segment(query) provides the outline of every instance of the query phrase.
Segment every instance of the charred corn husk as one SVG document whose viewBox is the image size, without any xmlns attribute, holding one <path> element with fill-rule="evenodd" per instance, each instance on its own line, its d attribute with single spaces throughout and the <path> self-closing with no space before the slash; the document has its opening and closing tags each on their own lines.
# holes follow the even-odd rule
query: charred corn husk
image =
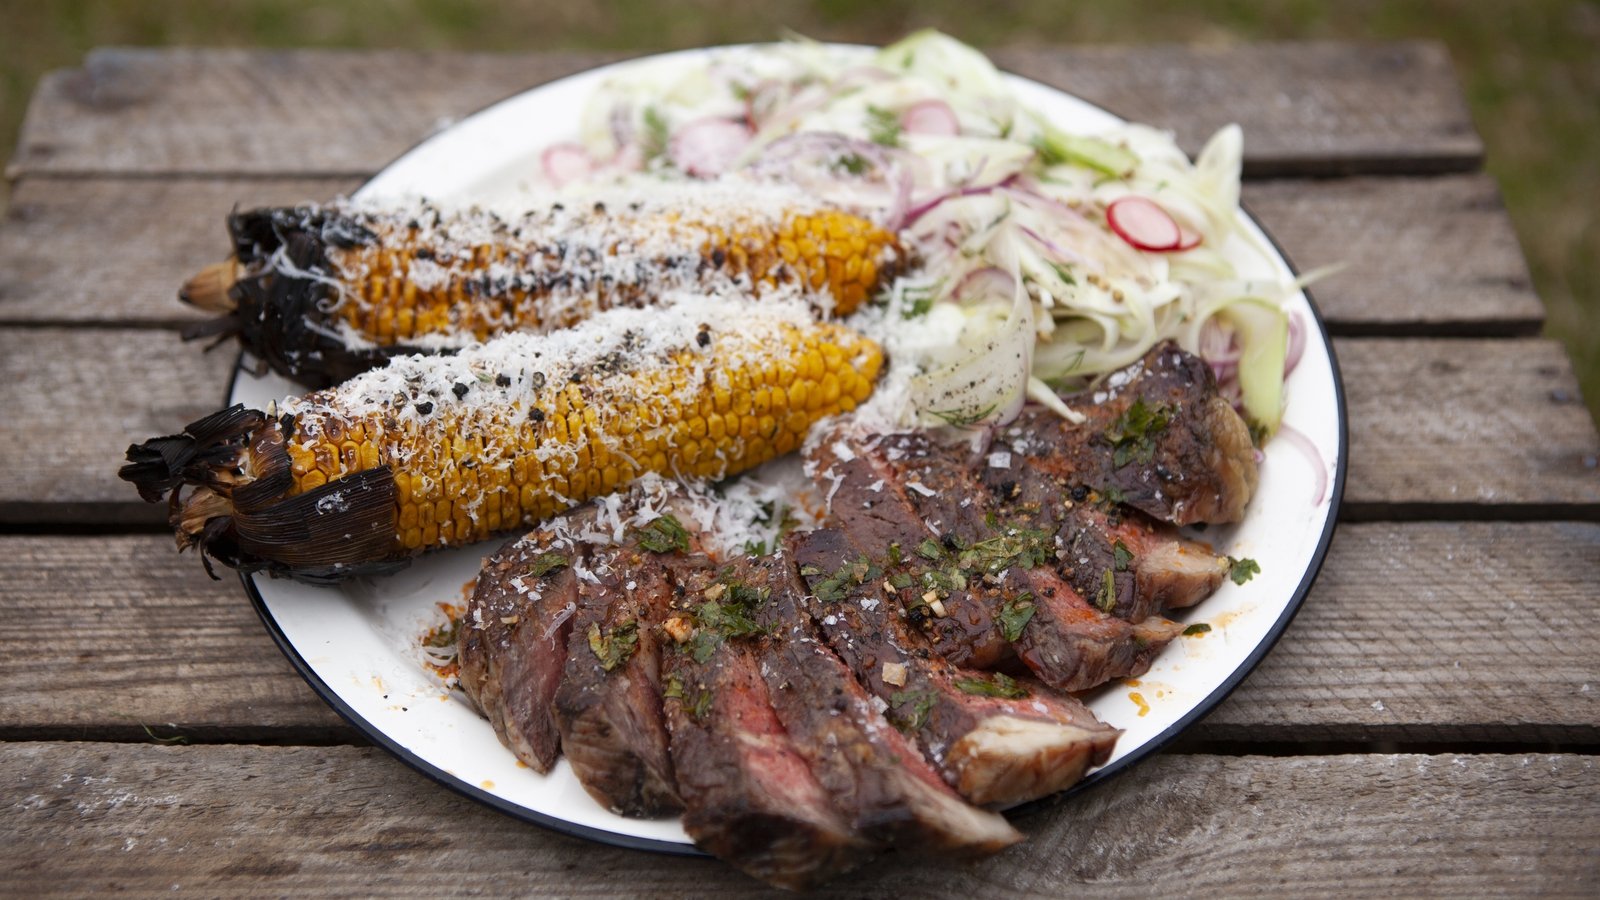
<svg viewBox="0 0 1600 900">
<path fill-rule="evenodd" d="M 803 304 L 698 300 L 650 310 L 612 310 L 574 328 L 547 335 L 511 334 L 451 356 L 404 357 L 337 387 L 259 411 L 236 406 L 190 425 L 184 433 L 131 446 L 121 475 L 151 501 L 167 498 L 180 549 L 191 547 L 234 567 L 324 581 L 385 570 L 426 549 L 460 545 L 532 523 L 591 498 L 613 492 L 646 472 L 719 479 L 796 449 L 818 419 L 853 409 L 868 397 L 884 360 L 877 344 L 837 324 L 815 322 Z"/>
<path fill-rule="evenodd" d="M 585 201 L 505 219 L 482 209 L 447 213 L 426 204 L 379 208 L 348 203 L 240 212 L 228 218 L 235 256 L 200 273 L 183 286 L 181 299 L 224 316 L 193 331 L 197 335 L 234 333 L 268 367 L 314 386 L 342 380 L 399 354 L 446 351 L 511 331 L 542 331 L 572 325 L 606 308 L 649 305 L 666 291 L 758 293 L 778 285 L 798 287 L 820 311 L 847 315 L 875 292 L 902 263 L 896 236 L 865 219 L 816 205 L 791 191 L 754 189 L 738 196 Z"/>
</svg>

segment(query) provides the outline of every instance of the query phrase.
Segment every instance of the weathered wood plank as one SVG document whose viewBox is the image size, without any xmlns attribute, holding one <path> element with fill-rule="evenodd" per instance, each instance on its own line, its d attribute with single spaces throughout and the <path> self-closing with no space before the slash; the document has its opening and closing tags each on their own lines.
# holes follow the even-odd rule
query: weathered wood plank
<svg viewBox="0 0 1600 900">
<path fill-rule="evenodd" d="M 183 281 L 204 266 L 227 256 L 231 248 L 223 220 L 232 209 L 327 200 L 358 187 L 360 180 L 345 178 L 317 179 L 93 179 L 89 180 L 25 179 L 14 189 L 0 234 L 0 323 L 115 323 L 146 326 L 196 322 L 206 316 L 178 302 L 175 294 Z"/>
<path fill-rule="evenodd" d="M 1600 439 L 1583 403 L 1567 357 L 1559 343 L 1540 340 L 1345 340 L 1335 342 L 1347 392 L 1351 440 L 1346 515 L 1350 517 L 1525 515 L 1552 518 L 1568 515 L 1592 518 L 1600 514 Z"/>
<path fill-rule="evenodd" d="M 1484 174 L 1422 178 L 1364 178 L 1246 182 L 1243 202 L 1301 272 L 1341 263 L 1346 267 L 1311 288 L 1330 330 L 1337 335 L 1536 335 L 1545 317 L 1516 236 L 1494 181 Z"/>
<path fill-rule="evenodd" d="M 1351 402 L 1350 474 L 1346 493 L 1349 515 L 1361 518 L 1408 516 L 1590 518 L 1600 516 L 1600 439 L 1580 400 L 1568 361 L 1558 343 L 1541 340 L 1346 340 L 1336 341 Z M 141 502 L 115 474 L 128 443 L 171 432 L 220 406 L 232 361 L 225 351 L 206 354 L 169 332 L 114 329 L 0 328 L 0 406 L 9 418 L 0 436 L 0 522 L 157 523 L 165 510 Z"/>
<path fill-rule="evenodd" d="M 1282 758 L 1169 755 L 1069 803 L 1018 816 L 1028 841 L 988 860 L 884 858 L 818 892 L 820 896 L 1018 897 L 1208 895 L 1254 891 L 1317 896 L 1582 895 L 1600 874 L 1592 837 L 1600 827 L 1600 766 L 1593 757 L 1562 755 L 1492 756 L 1382 755 Z M 0 769 L 14 799 L 0 826 L 0 848 L 13 889 L 24 895 L 192 891 L 210 894 L 300 893 L 370 896 L 460 894 L 596 896 L 746 896 L 759 886 L 721 863 L 605 847 L 528 826 L 443 790 L 371 748 L 138 747 L 80 744 L 0 745 Z"/>
<path fill-rule="evenodd" d="M 1316 587 L 1281 643 L 1234 695 L 1184 736 L 1197 742 L 1317 742 L 1434 744 L 1452 742 L 1600 744 L 1600 639 L 1588 625 L 1600 615 L 1600 525 L 1579 523 L 1385 523 L 1341 526 Z M 299 679 L 266 634 L 234 580 L 209 581 L 194 556 L 174 554 L 169 538 L 150 535 L 96 538 L 0 537 L 0 696 L 0 737 L 147 740 L 146 726 L 162 737 L 178 734 L 197 741 L 360 742 Z"/>
<path fill-rule="evenodd" d="M 6 703 L 0 735 L 75 739 L 147 740 L 154 736 L 213 741 L 362 742 L 358 734 L 312 692 L 269 638 L 232 572 L 220 570 L 223 580 L 211 581 L 193 554 L 178 555 L 169 537 L 148 535 L 104 537 L 1 537 L 0 586 L 0 683 L 18 690 Z"/>
<path fill-rule="evenodd" d="M 1293 260 L 1306 269 L 1344 260 L 1349 267 L 1315 287 L 1318 301 L 1335 334 L 1536 334 L 1543 312 L 1492 179 L 1477 174 L 1447 177 L 1269 181 L 1248 184 L 1245 200 Z M 181 280 L 228 251 L 221 219 L 233 207 L 327 200 L 359 185 L 354 179 L 29 179 L 18 185 L 0 235 L 0 324 L 89 322 L 161 325 L 195 320 L 200 316 L 173 300 Z"/>
<path fill-rule="evenodd" d="M 444 123 L 522 89 L 618 58 L 607 54 L 546 53 L 514 56 L 399 52 L 106 48 L 89 53 L 83 68 L 52 73 L 41 82 L 26 120 L 11 173 L 362 174 L 374 170 Z M 1150 46 L 1008 50 L 995 55 L 1002 66 L 1075 93 L 1128 117 L 1173 129 L 1191 152 L 1218 126 L 1237 120 L 1247 129 L 1247 169 L 1255 175 L 1460 171 L 1476 168 L 1483 153 L 1442 46 L 1428 43 L 1385 44 L 1297 43 L 1218 47 Z"/>
<path fill-rule="evenodd" d="M 1600 743 L 1600 641 L 1591 625 L 1600 615 L 1600 525 L 1585 523 L 1455 523 L 1341 524 L 1315 586 L 1286 635 L 1240 689 L 1187 736 L 1200 741 L 1393 742 L 1420 744 L 1470 741 L 1520 743 Z"/>
<path fill-rule="evenodd" d="M 175 333 L 162 331 L 46 329 L 0 330 L 0 407 L 8 418 L 0 442 L 0 522 L 94 522 L 112 524 L 154 524 L 165 520 L 165 508 L 143 503 L 115 475 L 129 443 L 180 430 L 182 426 L 221 407 L 237 354 L 230 351 L 203 353 L 199 344 L 184 345 Z"/>
</svg>

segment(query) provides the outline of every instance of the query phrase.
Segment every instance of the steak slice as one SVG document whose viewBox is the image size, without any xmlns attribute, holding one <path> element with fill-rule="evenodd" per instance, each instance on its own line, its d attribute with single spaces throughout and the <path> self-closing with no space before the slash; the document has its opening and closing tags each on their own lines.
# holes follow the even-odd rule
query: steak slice
<svg viewBox="0 0 1600 900">
<path fill-rule="evenodd" d="M 1040 468 L 1072 486 L 1084 486 L 1174 525 L 1239 522 L 1260 476 L 1248 427 L 1217 390 L 1212 372 L 1203 361 L 1167 342 L 1154 347 L 1142 360 L 1109 376 L 1101 386 L 1064 400 L 1087 419 L 1075 425 L 1043 407 L 1026 406 L 1017 419 L 997 432 L 997 448 L 1015 454 L 1020 464 Z"/>
<path fill-rule="evenodd" d="M 1059 791 L 1080 779 L 1089 767 L 1107 758 L 1120 732 L 1099 722 L 1081 703 L 1029 682 L 962 669 L 934 654 L 884 599 L 879 580 L 882 574 L 841 531 L 822 529 L 791 537 L 791 551 L 813 595 L 807 599 L 807 608 L 834 650 L 866 688 L 886 703 L 889 722 L 914 738 L 947 783 L 974 804 L 1011 805 Z"/>
<path fill-rule="evenodd" d="M 879 846 L 861 836 L 839 812 L 780 721 L 755 658 L 752 642 L 716 633 L 718 618 L 705 612 L 708 607 L 746 618 L 749 611 L 739 605 L 745 594 L 719 601 L 704 598 L 734 593 L 701 556 L 705 564 L 686 566 L 680 586 L 686 588 L 679 621 L 696 620 L 697 639 L 675 644 L 667 641 L 662 657 L 665 712 L 678 791 L 684 806 L 683 827 L 699 847 L 767 883 L 796 890 L 811 886 L 865 862 Z"/>
<path fill-rule="evenodd" d="M 476 582 L 459 634 L 459 685 L 490 722 L 500 740 L 522 761 L 540 773 L 548 772 L 560 754 L 560 740 L 551 707 L 565 667 L 572 617 L 578 602 L 578 582 L 572 566 L 584 564 L 584 548 L 546 527 L 509 542 L 485 562 Z"/>
<path fill-rule="evenodd" d="M 838 496 L 854 497 L 866 488 L 848 488 L 869 477 L 879 486 L 877 507 L 882 515 L 898 507 L 903 519 L 920 523 L 938 537 L 899 551 L 901 571 L 889 573 L 886 584 L 906 611 L 910 624 L 927 636 L 933 652 L 958 665 L 989 669 L 1013 653 L 1042 681 L 1062 691 L 1085 690 L 1119 677 L 1143 674 L 1166 643 L 1182 632 L 1182 626 L 1156 617 L 1133 623 L 1108 615 L 1111 606 L 1096 610 L 1054 570 L 1061 539 L 1055 532 L 1021 527 L 1000 518 L 966 463 L 919 432 L 858 439 L 842 436 L 813 451 L 819 469 L 838 473 L 846 457 L 833 520 L 873 562 L 894 554 L 858 535 L 854 526 L 855 508 L 838 506 Z"/>
<path fill-rule="evenodd" d="M 561 682 L 553 705 L 562 748 L 584 788 L 599 802 L 619 814 L 644 817 L 674 813 L 682 810 L 671 761 L 661 699 L 658 633 L 674 589 L 661 562 L 632 536 L 618 547 L 593 547 L 584 568 L 574 569 L 578 579 L 577 603 Z"/>
<path fill-rule="evenodd" d="M 735 561 L 735 576 L 770 593 L 756 615 L 765 634 L 755 652 L 775 710 L 798 750 L 839 809 L 864 836 L 909 852 L 973 856 L 991 854 L 1022 839 L 1002 816 L 973 807 L 951 789 L 906 736 L 891 726 L 866 690 L 820 636 L 804 605 L 805 589 L 789 556 L 781 551 L 765 558 Z"/>
<path fill-rule="evenodd" d="M 1056 569 L 1075 591 L 1112 615 L 1137 623 L 1165 609 L 1187 607 L 1211 595 L 1227 572 L 1227 563 L 1202 544 L 1182 538 L 1172 526 L 1154 521 L 1138 511 L 1091 500 L 1087 487 L 1066 485 L 1061 479 L 1030 466 L 1017 464 L 1005 446 L 997 444 L 976 474 L 1000 519 L 1019 528 L 1053 533 L 1061 537 Z M 1112 591 L 1106 592 L 1106 572 L 1112 573 Z"/>
</svg>

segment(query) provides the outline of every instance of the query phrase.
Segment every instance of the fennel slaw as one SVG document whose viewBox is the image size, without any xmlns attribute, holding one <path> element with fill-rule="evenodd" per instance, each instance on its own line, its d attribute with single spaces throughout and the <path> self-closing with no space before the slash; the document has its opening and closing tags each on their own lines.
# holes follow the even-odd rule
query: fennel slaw
<svg viewBox="0 0 1600 900">
<path fill-rule="evenodd" d="M 970 427 L 1009 420 L 1030 399 L 1077 418 L 1060 397 L 1141 358 L 1156 343 L 1170 338 L 1210 362 L 1223 390 L 1263 440 L 1280 425 L 1285 371 L 1293 368 L 1303 330 L 1282 308 L 1306 281 L 1247 280 L 1222 249 L 1242 242 L 1265 260 L 1271 253 L 1238 224 L 1242 134 L 1234 124 L 1220 129 L 1191 163 L 1168 133 L 1129 122 L 1092 135 L 1064 133 L 1020 101 L 986 56 L 946 35 L 923 31 L 878 51 L 802 41 L 716 51 L 692 67 L 635 65 L 605 82 L 586 105 L 578 145 L 546 150 L 546 176 L 557 186 L 613 181 L 774 179 L 897 230 L 922 261 L 852 322 L 887 343 L 894 366 L 871 411 L 886 424 Z M 1148 202 L 1171 225 L 1171 244 L 1116 227 L 1115 209 Z"/>
</svg>

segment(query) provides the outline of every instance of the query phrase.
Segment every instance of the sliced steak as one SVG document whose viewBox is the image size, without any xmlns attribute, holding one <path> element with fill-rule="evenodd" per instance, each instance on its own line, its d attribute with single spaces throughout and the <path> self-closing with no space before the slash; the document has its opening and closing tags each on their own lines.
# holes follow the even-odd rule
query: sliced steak
<svg viewBox="0 0 1600 900">
<path fill-rule="evenodd" d="M 1191 606 L 1214 591 L 1227 571 L 1227 563 L 1203 545 L 1182 538 L 1172 526 L 1154 521 L 1138 511 L 1091 500 L 1091 492 L 1083 486 L 1071 486 L 1056 476 L 1014 461 L 1009 451 L 993 451 L 976 473 L 999 518 L 1019 528 L 1047 532 L 1060 536 L 1056 568 L 1073 589 L 1103 611 L 1137 623 L 1165 609 Z M 1111 573 L 1111 588 L 1108 592 L 1106 573 Z"/>
<path fill-rule="evenodd" d="M 870 559 L 887 569 L 884 587 L 906 611 L 910 625 L 924 633 L 934 653 L 960 666 L 991 668 L 1014 653 L 1039 679 L 1062 691 L 1086 690 L 1116 678 L 1142 674 L 1166 643 L 1179 634 L 1183 627 L 1159 618 L 1132 623 L 1109 615 L 1110 607 L 1095 609 L 1054 570 L 1062 540 L 1056 532 L 1019 526 L 998 516 L 988 493 L 957 454 L 935 444 L 922 432 L 860 439 L 841 436 L 812 451 L 818 469 L 842 474 L 832 519 Z M 855 529 L 855 508 L 838 506 L 838 496 L 853 497 L 878 484 L 876 508 L 881 516 L 896 508 L 904 521 L 919 523 L 935 536 L 896 553 Z"/>
<path fill-rule="evenodd" d="M 550 709 L 564 668 L 578 586 L 571 565 L 581 561 L 578 548 L 544 530 L 510 542 L 485 562 L 462 622 L 459 638 L 459 685 L 490 722 L 503 744 L 525 763 L 541 773 L 550 771 L 560 753 L 560 741 Z"/>
<path fill-rule="evenodd" d="M 804 605 L 805 589 L 789 556 L 780 552 L 762 559 L 736 561 L 736 577 L 770 592 L 756 615 L 764 633 L 756 653 L 774 708 L 797 749 L 840 810 L 864 836 L 909 852 L 975 856 L 996 852 L 1022 838 L 1001 816 L 973 807 L 951 789 L 906 736 L 889 724 L 873 698 L 820 636 Z"/>
<path fill-rule="evenodd" d="M 756 661 L 753 641 L 717 631 L 729 615 L 747 623 L 756 594 L 730 591 L 728 582 L 706 564 L 687 570 L 686 591 L 671 629 L 686 639 L 680 644 L 669 640 L 662 655 L 664 702 L 673 764 L 684 809 L 683 825 L 697 846 L 768 883 L 796 890 L 811 886 L 865 862 L 879 846 L 863 837 L 838 811 L 780 721 Z M 699 634 L 685 628 L 691 620 L 698 622 Z"/>
<path fill-rule="evenodd" d="M 1107 758 L 1119 732 L 1099 722 L 1078 702 L 1028 682 L 959 668 L 933 653 L 883 598 L 881 572 L 842 531 L 822 529 L 791 537 L 791 551 L 811 591 L 806 607 L 834 650 L 866 688 L 887 704 L 888 720 L 914 738 L 948 784 L 973 803 L 1007 806 L 1058 791 L 1079 780 L 1089 767 Z"/>
<path fill-rule="evenodd" d="M 664 619 L 674 589 L 661 562 L 632 537 L 620 546 L 594 548 L 578 576 L 577 602 L 562 680 L 553 705 L 563 750 L 584 788 L 605 807 L 628 816 L 657 816 L 681 810 L 669 749 L 661 699 L 658 627 Z"/>
<path fill-rule="evenodd" d="M 1141 361 L 1109 376 L 1102 385 L 1065 401 L 1088 420 L 1076 425 L 1041 407 L 1029 405 L 1013 422 L 999 430 L 992 452 L 1014 453 L 1020 464 L 1040 468 L 1074 487 L 1082 486 L 1174 525 L 1238 522 L 1258 482 L 1258 469 L 1248 427 L 1216 390 L 1213 375 L 1205 362 L 1168 342 L 1153 348 Z"/>
</svg>

